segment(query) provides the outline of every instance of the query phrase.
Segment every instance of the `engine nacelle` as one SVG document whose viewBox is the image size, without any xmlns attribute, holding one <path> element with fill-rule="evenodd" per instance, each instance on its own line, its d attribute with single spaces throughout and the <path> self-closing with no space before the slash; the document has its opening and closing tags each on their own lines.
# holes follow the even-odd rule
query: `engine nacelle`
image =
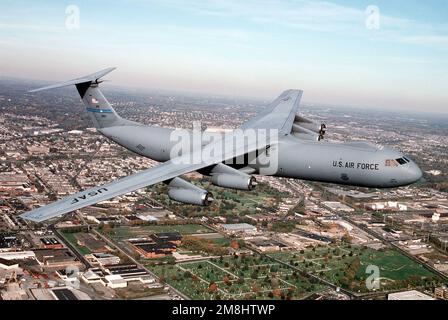
<svg viewBox="0 0 448 320">
<path fill-rule="evenodd" d="M 224 173 L 219 174 L 212 174 L 211 182 L 215 185 L 222 187 L 243 190 L 252 190 L 256 185 L 256 180 L 254 177 L 244 174 L 237 175 Z"/>
<path fill-rule="evenodd" d="M 301 116 L 297 115 L 295 117 L 294 124 L 295 124 L 301 127 L 317 133 L 323 137 L 326 131 L 326 127 L 325 123 L 319 124 L 311 120 Z"/>
<path fill-rule="evenodd" d="M 211 180 L 212 184 L 222 187 L 243 190 L 251 190 L 255 187 L 257 183 L 255 178 L 245 173 L 239 171 L 233 168 L 222 163 L 218 163 L 220 164 L 215 165 L 211 171 Z"/>
<path fill-rule="evenodd" d="M 178 201 L 183 203 L 206 206 L 210 204 L 214 200 L 211 193 L 188 182 L 178 177 L 176 177 L 168 184 L 169 188 L 168 195 L 172 200 Z"/>
<path fill-rule="evenodd" d="M 168 196 L 173 200 L 188 204 L 191 204 L 205 206 L 209 205 L 213 200 L 212 194 L 204 190 L 204 192 L 199 192 L 187 189 L 175 188 L 170 188 L 168 192 Z"/>
</svg>

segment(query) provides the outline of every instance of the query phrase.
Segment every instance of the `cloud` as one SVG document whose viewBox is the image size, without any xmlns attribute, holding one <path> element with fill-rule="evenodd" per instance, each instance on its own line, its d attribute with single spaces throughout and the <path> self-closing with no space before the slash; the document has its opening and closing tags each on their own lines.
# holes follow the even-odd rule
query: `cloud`
<svg viewBox="0 0 448 320">
<path fill-rule="evenodd" d="M 401 42 L 405 43 L 421 45 L 438 45 L 443 46 L 448 48 L 448 36 L 430 35 L 424 35 L 420 36 L 409 36 L 401 37 L 400 40 Z"/>
<path fill-rule="evenodd" d="M 37 32 L 61 33 L 67 31 L 67 29 L 62 26 L 46 25 L 32 24 L 28 24 L 6 23 L 0 23 L 0 30 L 28 31 Z"/>
<path fill-rule="evenodd" d="M 233 19 L 261 25 L 285 27 L 291 31 L 300 30 L 333 33 L 351 36 L 368 36 L 373 40 L 382 41 L 399 42 L 416 45 L 429 45 L 443 47 L 448 47 L 446 40 L 448 29 L 446 25 L 432 25 L 409 19 L 387 15 L 380 11 L 380 29 L 374 31 L 366 29 L 366 7 L 357 8 L 325 1 L 297 0 L 280 1 L 276 0 L 191 0 L 187 3 L 183 0 L 138 0 L 151 4 L 151 3 L 169 7 L 175 10 L 186 11 L 200 16 L 213 17 L 225 19 Z"/>
</svg>

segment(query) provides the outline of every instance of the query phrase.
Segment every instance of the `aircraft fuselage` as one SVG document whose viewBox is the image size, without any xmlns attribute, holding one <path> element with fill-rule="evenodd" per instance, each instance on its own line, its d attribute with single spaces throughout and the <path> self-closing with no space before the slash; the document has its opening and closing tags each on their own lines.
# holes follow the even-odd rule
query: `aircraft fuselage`
<svg viewBox="0 0 448 320">
<path fill-rule="evenodd" d="M 278 143 L 272 146 L 270 152 L 277 152 L 276 170 L 268 175 L 314 181 L 325 182 L 375 188 L 388 188 L 409 185 L 419 180 L 422 175 L 421 170 L 411 159 L 392 149 L 363 142 L 355 142 L 339 143 L 298 139 L 292 135 L 281 136 Z M 172 139 L 173 129 L 138 125 L 136 126 L 120 126 L 101 129 L 101 133 L 127 149 L 145 157 L 162 162 L 168 161 L 171 157 L 170 152 L 177 142 Z M 246 163 L 245 166 L 253 168 L 257 174 L 263 174 L 259 164 Z"/>
</svg>

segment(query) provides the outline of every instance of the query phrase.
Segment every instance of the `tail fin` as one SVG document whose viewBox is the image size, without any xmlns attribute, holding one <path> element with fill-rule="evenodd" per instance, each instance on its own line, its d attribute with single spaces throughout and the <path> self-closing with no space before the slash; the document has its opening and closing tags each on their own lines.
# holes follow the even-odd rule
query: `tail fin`
<svg viewBox="0 0 448 320">
<path fill-rule="evenodd" d="M 117 68 L 108 68 L 98 72 L 79 78 L 64 82 L 29 91 L 30 92 L 35 92 L 74 85 L 75 85 L 95 126 L 100 129 L 102 128 L 120 125 L 126 121 L 118 115 L 101 92 L 98 87 L 101 82 L 99 79 Z"/>
</svg>

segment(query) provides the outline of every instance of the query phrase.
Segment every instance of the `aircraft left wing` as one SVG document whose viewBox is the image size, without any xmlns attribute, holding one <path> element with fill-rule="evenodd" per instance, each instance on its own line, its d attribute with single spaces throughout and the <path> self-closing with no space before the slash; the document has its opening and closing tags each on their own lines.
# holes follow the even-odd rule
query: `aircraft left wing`
<svg viewBox="0 0 448 320">
<path fill-rule="evenodd" d="M 22 218 L 36 222 L 41 222 L 108 199 L 134 191 L 138 189 L 171 179 L 186 173 L 194 171 L 237 157 L 264 147 L 269 143 L 275 143 L 275 141 L 257 142 L 247 142 L 235 147 L 230 147 L 230 142 L 233 146 L 233 138 L 226 137 L 205 146 L 202 150 L 194 151 L 201 153 L 199 157 L 193 153 L 186 154 L 157 166 L 117 180 L 98 187 L 91 188 L 73 195 L 67 197 L 55 202 L 28 212 L 21 215 Z M 192 163 L 191 159 L 203 159 L 202 154 L 212 155 L 205 160 L 197 161 L 199 163 Z M 213 153 L 209 150 L 218 150 Z"/>
</svg>

